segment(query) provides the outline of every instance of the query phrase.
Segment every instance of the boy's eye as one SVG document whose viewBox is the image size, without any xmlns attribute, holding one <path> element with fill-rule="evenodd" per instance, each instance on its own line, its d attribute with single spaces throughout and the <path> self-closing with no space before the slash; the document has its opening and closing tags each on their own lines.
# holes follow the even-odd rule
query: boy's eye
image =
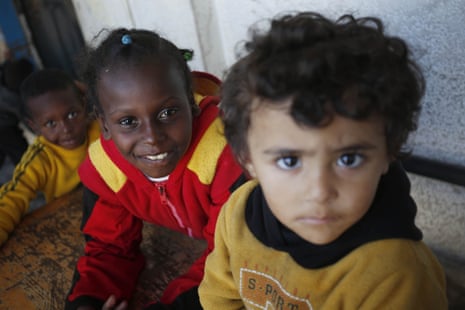
<svg viewBox="0 0 465 310">
<path fill-rule="evenodd" d="M 137 120 L 135 118 L 129 117 L 127 117 L 120 120 L 119 121 L 119 125 L 121 125 L 123 127 L 128 127 L 126 128 L 133 127 L 137 126 Z"/>
<path fill-rule="evenodd" d="M 68 113 L 67 117 L 69 118 L 67 119 L 73 119 L 77 117 L 78 113 L 74 111 L 69 113 Z"/>
<path fill-rule="evenodd" d="M 287 156 L 277 159 L 276 164 L 277 162 L 278 167 L 284 170 L 288 170 L 295 169 L 301 166 L 301 162 L 299 158 L 295 156 Z"/>
<path fill-rule="evenodd" d="M 357 167 L 361 165 L 365 157 L 360 154 L 354 153 L 348 153 L 340 156 L 337 160 L 337 165 L 343 167 L 353 168 Z"/>
<path fill-rule="evenodd" d="M 54 121 L 50 121 L 52 120 L 48 121 L 43 125 L 48 128 L 52 128 L 56 126 L 56 122 Z"/>
<path fill-rule="evenodd" d="M 161 120 L 165 120 L 170 119 L 168 118 L 175 116 L 178 111 L 178 109 L 176 108 L 168 108 L 170 109 L 165 109 L 161 111 L 158 115 L 158 119 Z"/>
</svg>

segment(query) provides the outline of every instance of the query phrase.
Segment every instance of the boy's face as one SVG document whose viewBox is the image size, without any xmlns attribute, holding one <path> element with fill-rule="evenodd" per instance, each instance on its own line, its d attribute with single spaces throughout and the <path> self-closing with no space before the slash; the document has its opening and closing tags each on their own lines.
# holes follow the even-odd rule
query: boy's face
<svg viewBox="0 0 465 310">
<path fill-rule="evenodd" d="M 149 177 L 162 177 L 171 173 L 185 153 L 190 143 L 192 134 L 192 109 L 186 90 L 177 71 L 160 64 L 146 63 L 138 67 L 127 67 L 118 69 L 114 71 L 102 72 L 97 90 L 99 99 L 104 114 L 99 117 L 105 139 L 112 139 L 122 155 L 132 164 Z"/>
<path fill-rule="evenodd" d="M 319 245 L 325 245 L 335 240 L 349 228 L 362 218 L 370 207 L 375 195 L 380 177 L 387 172 L 390 161 L 387 152 L 383 124 L 375 118 L 363 121 L 357 121 L 337 116 L 327 126 L 320 128 L 312 128 L 299 125 L 288 115 L 289 102 L 277 108 L 271 107 L 266 101 L 253 110 L 248 135 L 249 158 L 245 165 L 251 175 L 257 178 L 263 190 L 267 202 L 272 212 L 280 222 L 307 241 Z"/>
<path fill-rule="evenodd" d="M 87 114 L 84 103 L 72 87 L 68 87 L 67 89 L 47 92 L 39 96 L 28 99 L 27 104 L 30 112 L 31 118 L 26 120 L 28 124 L 35 133 L 42 136 L 49 141 L 66 149 L 73 149 L 79 147 L 86 141 L 88 122 Z"/>
</svg>

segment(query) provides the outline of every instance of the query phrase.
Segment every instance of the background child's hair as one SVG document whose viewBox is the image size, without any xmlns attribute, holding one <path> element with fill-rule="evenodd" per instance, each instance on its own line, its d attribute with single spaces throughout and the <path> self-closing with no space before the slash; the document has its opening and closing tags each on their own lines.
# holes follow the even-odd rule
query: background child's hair
<svg viewBox="0 0 465 310">
<path fill-rule="evenodd" d="M 22 113 L 24 117 L 29 118 L 31 117 L 28 103 L 31 98 L 35 98 L 48 92 L 55 91 L 65 90 L 71 87 L 79 98 L 82 96 L 73 79 L 69 74 L 59 69 L 49 68 L 36 71 L 29 75 L 23 82 L 20 87 L 20 92 L 22 104 Z"/>
<path fill-rule="evenodd" d="M 273 104 L 279 104 L 287 99 L 291 99 L 290 114 L 297 123 L 307 126 L 325 126 L 331 121 L 335 114 L 357 120 L 365 119 L 373 115 L 379 115 L 384 123 L 388 154 L 397 157 L 410 132 L 416 130 L 421 98 L 424 92 L 424 79 L 420 69 L 410 58 L 410 52 L 405 42 L 399 38 L 387 36 L 384 32 L 382 21 L 374 17 L 356 18 L 350 15 L 345 15 L 334 21 L 312 12 L 305 12 L 287 16 L 272 20 L 270 30 L 264 34 L 257 30 L 252 32 L 252 39 L 245 44 L 246 55 L 235 64 L 229 71 L 222 88 L 222 107 L 224 111 L 225 134 L 237 156 L 244 160 L 248 153 L 246 136 L 249 125 L 252 101 L 261 102 L 265 99 Z"/>
<path fill-rule="evenodd" d="M 119 28 L 111 31 L 105 39 L 95 48 L 88 48 L 85 53 L 81 58 L 82 66 L 81 79 L 87 84 L 88 90 L 88 101 L 95 108 L 98 113 L 102 112 L 97 93 L 97 84 L 102 70 L 113 70 L 143 64 L 148 61 L 155 61 L 168 62 L 176 67 L 183 78 L 184 85 L 190 101 L 195 106 L 192 88 L 191 72 L 187 64 L 188 59 L 184 57 L 187 51 L 192 55 L 192 51 L 179 49 L 171 42 L 161 37 L 156 33 L 148 30 Z"/>
</svg>

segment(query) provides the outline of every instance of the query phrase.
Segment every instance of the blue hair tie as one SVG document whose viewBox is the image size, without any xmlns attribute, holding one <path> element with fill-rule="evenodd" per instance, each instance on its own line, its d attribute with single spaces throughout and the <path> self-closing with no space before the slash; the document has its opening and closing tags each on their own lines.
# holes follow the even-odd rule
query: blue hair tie
<svg viewBox="0 0 465 310">
<path fill-rule="evenodd" d="M 130 45 L 132 43 L 132 39 L 130 35 L 128 34 L 124 34 L 121 39 L 121 43 L 124 45 Z"/>
</svg>

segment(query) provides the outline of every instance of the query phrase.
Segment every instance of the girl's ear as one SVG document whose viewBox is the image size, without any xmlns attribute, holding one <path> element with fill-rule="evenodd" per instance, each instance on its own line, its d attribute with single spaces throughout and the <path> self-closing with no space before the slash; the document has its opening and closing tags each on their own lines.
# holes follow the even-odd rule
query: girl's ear
<svg viewBox="0 0 465 310">
<path fill-rule="evenodd" d="M 95 113 L 97 119 L 99 123 L 101 131 L 105 140 L 109 140 L 111 137 L 111 135 L 107 125 L 104 117 L 99 113 Z"/>
<path fill-rule="evenodd" d="M 198 104 L 196 103 L 193 92 L 191 90 L 189 97 L 189 101 L 191 106 L 192 116 L 195 117 L 201 114 L 201 110 Z"/>
<path fill-rule="evenodd" d="M 195 117 L 200 115 L 201 111 L 200 107 L 195 103 L 192 106 L 192 116 Z"/>
</svg>

